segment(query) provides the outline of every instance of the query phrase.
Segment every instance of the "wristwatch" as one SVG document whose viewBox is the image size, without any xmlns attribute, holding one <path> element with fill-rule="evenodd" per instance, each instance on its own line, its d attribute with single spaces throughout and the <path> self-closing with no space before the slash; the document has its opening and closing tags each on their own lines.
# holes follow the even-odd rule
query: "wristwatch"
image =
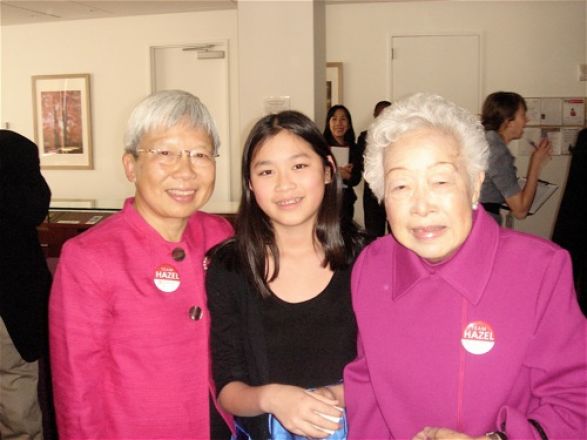
<svg viewBox="0 0 587 440">
<path fill-rule="evenodd" d="M 508 438 L 506 434 L 500 431 L 493 431 L 495 432 L 490 432 L 485 434 L 488 440 L 508 440 Z"/>
</svg>

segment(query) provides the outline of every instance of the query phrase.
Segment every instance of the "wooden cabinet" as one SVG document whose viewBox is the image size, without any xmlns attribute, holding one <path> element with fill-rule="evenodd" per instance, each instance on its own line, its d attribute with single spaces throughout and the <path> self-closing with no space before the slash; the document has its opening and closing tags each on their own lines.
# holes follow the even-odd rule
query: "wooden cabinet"
<svg viewBox="0 0 587 440">
<path fill-rule="evenodd" d="M 81 233 L 116 212 L 114 211 L 104 211 L 70 210 L 66 211 L 60 210 L 50 210 L 49 214 L 43 223 L 37 228 L 40 242 L 46 257 L 58 257 L 64 242 L 69 239 Z"/>
<path fill-rule="evenodd" d="M 123 201 L 99 201 L 94 203 L 93 207 L 69 207 L 52 202 L 49 214 L 45 220 L 38 228 L 40 242 L 46 257 L 51 258 L 58 258 L 65 241 L 83 232 L 119 211 L 122 206 Z M 201 210 L 222 216 L 233 224 L 238 206 L 238 202 L 230 202 L 218 203 L 210 202 Z"/>
</svg>

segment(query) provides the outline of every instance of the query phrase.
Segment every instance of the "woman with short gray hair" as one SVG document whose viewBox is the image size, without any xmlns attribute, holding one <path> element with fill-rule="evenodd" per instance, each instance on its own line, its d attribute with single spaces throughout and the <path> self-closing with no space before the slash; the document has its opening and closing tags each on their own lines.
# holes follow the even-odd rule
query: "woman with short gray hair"
<svg viewBox="0 0 587 440">
<path fill-rule="evenodd" d="M 162 91 L 147 97 L 136 106 L 129 120 L 122 163 L 126 176 L 135 186 L 135 196 L 126 200 L 123 210 L 66 243 L 62 251 L 50 298 L 50 342 L 58 429 L 61 439 L 163 439 L 230 438 L 231 419 L 227 415 L 224 422 L 216 406 L 209 366 L 209 317 L 204 287 L 205 251 L 232 234 L 232 229 L 227 220 L 199 211 L 213 194 L 215 176 L 215 164 L 219 143 L 216 128 L 206 108 L 197 97 L 183 91 Z"/>
<path fill-rule="evenodd" d="M 203 130 L 209 136 L 213 146 L 212 151 L 214 155 L 218 154 L 220 141 L 216 126 L 209 112 L 199 98 L 187 92 L 180 90 L 165 90 L 151 95 L 144 99 L 132 112 L 129 119 L 124 139 L 125 149 L 127 153 L 135 154 L 143 135 L 157 128 L 170 128 L 180 123 L 184 126 Z"/>
<path fill-rule="evenodd" d="M 366 156 L 365 179 L 384 202 L 391 232 L 365 248 L 354 265 L 352 275 L 353 306 L 359 327 L 358 357 L 345 368 L 344 380 L 350 439 L 521 439 L 586 439 L 586 322 L 576 302 L 568 253 L 549 241 L 499 227 L 478 202 L 487 159 L 487 146 L 480 123 L 472 114 L 439 96 L 419 94 L 398 102 L 381 114 L 370 128 Z"/>
<path fill-rule="evenodd" d="M 375 121 L 368 131 L 368 148 L 365 155 L 365 178 L 369 183 L 379 200 L 383 200 L 383 157 L 386 148 L 404 133 L 420 128 L 431 127 L 450 133 L 460 141 L 461 149 L 467 171 L 472 179 L 486 168 L 489 153 L 482 126 L 475 117 L 465 110 L 438 96 L 419 94 L 408 100 L 400 101 L 394 105 L 393 110 L 389 108 L 383 111 L 388 113 Z"/>
</svg>

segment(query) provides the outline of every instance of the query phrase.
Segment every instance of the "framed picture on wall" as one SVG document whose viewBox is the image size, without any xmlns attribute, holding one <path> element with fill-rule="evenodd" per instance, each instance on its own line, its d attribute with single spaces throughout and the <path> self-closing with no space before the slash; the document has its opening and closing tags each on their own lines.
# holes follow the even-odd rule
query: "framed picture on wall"
<svg viewBox="0 0 587 440">
<path fill-rule="evenodd" d="M 38 75 L 32 77 L 33 113 L 35 140 L 39 148 L 41 168 L 46 169 L 93 169 L 92 140 L 92 134 L 90 104 L 90 74 L 71 74 L 69 75 Z"/>
<path fill-rule="evenodd" d="M 343 62 L 328 62 L 326 68 L 326 108 L 327 110 L 332 106 L 338 104 L 343 104 Z"/>
</svg>

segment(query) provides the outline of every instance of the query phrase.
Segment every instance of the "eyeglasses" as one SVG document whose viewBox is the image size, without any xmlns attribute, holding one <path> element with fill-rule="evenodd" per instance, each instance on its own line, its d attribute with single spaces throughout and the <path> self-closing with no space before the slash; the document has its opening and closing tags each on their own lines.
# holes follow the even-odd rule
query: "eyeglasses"
<svg viewBox="0 0 587 440">
<path fill-rule="evenodd" d="M 136 149 L 137 153 L 144 152 L 153 154 L 157 162 L 163 165 L 170 166 L 177 164 L 182 156 L 186 155 L 189 159 L 192 166 L 196 168 L 204 168 L 212 166 L 215 162 L 215 158 L 219 156 L 218 154 L 211 154 L 198 150 L 184 150 L 174 151 L 156 148 L 149 148 L 147 149 Z"/>
</svg>

